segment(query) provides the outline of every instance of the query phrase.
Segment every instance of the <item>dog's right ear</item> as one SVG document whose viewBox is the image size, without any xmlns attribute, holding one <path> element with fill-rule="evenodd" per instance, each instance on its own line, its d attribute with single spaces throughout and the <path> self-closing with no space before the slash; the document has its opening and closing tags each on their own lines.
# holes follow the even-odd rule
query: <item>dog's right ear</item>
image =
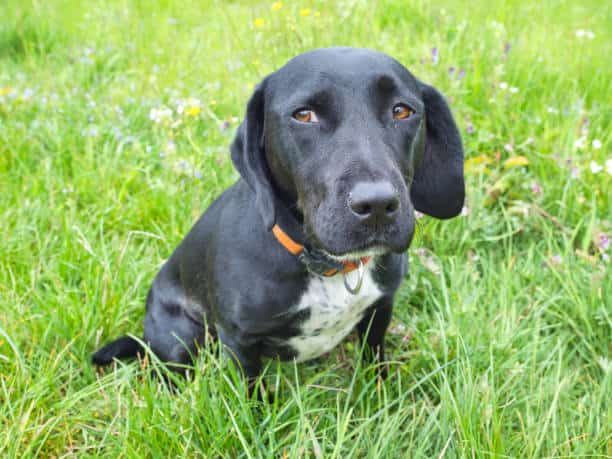
<svg viewBox="0 0 612 459">
<path fill-rule="evenodd" d="M 261 84 L 257 86 L 247 105 L 247 109 L 245 118 L 239 127 L 230 148 L 232 161 L 240 174 L 255 194 L 256 205 L 262 217 L 265 226 L 269 231 L 273 226 L 276 220 L 275 209 L 275 203 L 272 186 L 269 177 L 269 172 L 265 158 L 263 134 L 264 130 L 264 91 L 266 79 Z"/>
</svg>

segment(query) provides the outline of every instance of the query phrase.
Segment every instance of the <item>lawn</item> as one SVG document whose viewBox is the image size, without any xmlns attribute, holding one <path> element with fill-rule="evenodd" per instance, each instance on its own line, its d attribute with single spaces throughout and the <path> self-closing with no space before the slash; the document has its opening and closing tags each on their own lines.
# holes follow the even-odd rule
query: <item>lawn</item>
<svg viewBox="0 0 612 459">
<path fill-rule="evenodd" d="M 104 2 L 3 0 L 0 10 L 0 310 L 0 453 L 1 457 L 420 458 L 457 457 L 610 457 L 612 453 L 612 311 L 611 250 L 612 226 L 611 79 L 612 10 L 605 1 L 450 1 L 443 5 L 417 0 L 360 0 L 285 2 L 163 0 L 158 2 L 116 0 Z M 265 376 L 277 395 L 272 404 L 247 399 L 242 381 L 212 345 L 195 364 L 192 381 L 177 380 L 174 392 L 149 373 L 165 371 L 154 361 L 123 364 L 101 373 L 90 365 L 90 355 L 102 342 L 126 333 L 141 334 L 144 299 L 155 273 L 206 207 L 238 177 L 227 151 L 254 84 L 293 56 L 308 49 L 333 45 L 369 47 L 389 53 L 448 97 L 465 142 L 468 199 L 462 216 L 443 223 L 423 216 L 410 252 L 411 268 L 398 295 L 388 342 L 390 376 L 384 383 L 360 363 L 358 342 L 351 338 L 325 358 L 300 365 L 269 363 Z"/>
</svg>

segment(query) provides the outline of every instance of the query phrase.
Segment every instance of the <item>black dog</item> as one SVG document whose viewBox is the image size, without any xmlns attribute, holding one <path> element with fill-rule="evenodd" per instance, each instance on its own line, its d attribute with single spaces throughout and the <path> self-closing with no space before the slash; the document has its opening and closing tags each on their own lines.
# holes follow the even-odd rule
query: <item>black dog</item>
<svg viewBox="0 0 612 459">
<path fill-rule="evenodd" d="M 402 65 L 385 54 L 365 49 L 331 48 L 311 51 L 296 57 L 261 82 L 248 103 L 246 116 L 231 147 L 231 157 L 242 178 L 211 205 L 158 273 L 149 292 L 144 327 L 144 340 L 161 360 L 170 364 L 188 364 L 207 333 L 218 337 L 248 378 L 259 375 L 264 357 L 307 360 L 329 351 L 354 329 L 365 342 L 367 353 L 382 362 L 384 358 L 384 336 L 391 317 L 394 295 L 408 268 L 406 251 L 414 234 L 414 209 L 438 218 L 450 218 L 460 213 L 464 200 L 463 154 L 460 136 L 447 104 L 435 89 L 419 81 Z M 138 341 L 126 336 L 103 347 L 93 355 L 93 363 L 106 366 L 116 358 L 132 357 L 142 350 Z"/>
</svg>

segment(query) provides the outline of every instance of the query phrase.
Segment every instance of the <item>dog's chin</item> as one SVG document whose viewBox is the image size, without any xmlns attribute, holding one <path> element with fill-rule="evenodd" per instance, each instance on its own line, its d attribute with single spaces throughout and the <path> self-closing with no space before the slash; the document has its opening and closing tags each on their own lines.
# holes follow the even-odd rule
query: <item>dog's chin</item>
<svg viewBox="0 0 612 459">
<path fill-rule="evenodd" d="M 346 240 L 336 244 L 331 243 L 327 244 L 323 243 L 320 239 L 314 244 L 330 258 L 334 260 L 343 262 L 350 261 L 356 261 L 366 257 L 378 257 L 390 253 L 401 253 L 408 249 L 414 233 L 411 231 L 398 240 L 397 239 L 387 240 L 387 238 L 378 238 L 374 236 L 369 237 L 362 241 L 357 243 L 350 243 Z"/>
</svg>

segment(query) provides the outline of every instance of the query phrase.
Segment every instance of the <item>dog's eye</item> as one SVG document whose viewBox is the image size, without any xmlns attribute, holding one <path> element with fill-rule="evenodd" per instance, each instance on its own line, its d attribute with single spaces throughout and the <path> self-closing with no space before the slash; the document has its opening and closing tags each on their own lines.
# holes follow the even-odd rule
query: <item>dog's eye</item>
<svg viewBox="0 0 612 459">
<path fill-rule="evenodd" d="M 406 119 L 413 115 L 414 111 L 410 108 L 404 104 L 398 104 L 394 106 L 392 110 L 394 119 Z"/>
<path fill-rule="evenodd" d="M 318 121 L 317 115 L 314 111 L 306 109 L 300 109 L 293 113 L 293 118 L 300 122 L 305 123 L 317 123 Z"/>
</svg>

